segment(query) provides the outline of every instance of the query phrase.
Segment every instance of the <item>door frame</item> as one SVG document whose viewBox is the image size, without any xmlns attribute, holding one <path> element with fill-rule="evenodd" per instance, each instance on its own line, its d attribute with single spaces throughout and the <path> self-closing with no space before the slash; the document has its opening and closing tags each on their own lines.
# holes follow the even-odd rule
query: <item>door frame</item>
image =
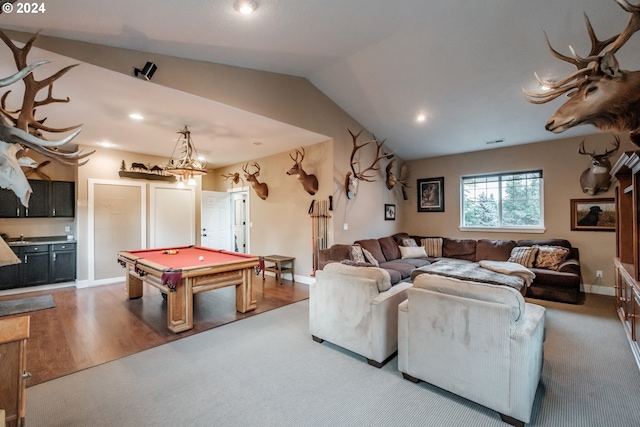
<svg viewBox="0 0 640 427">
<path fill-rule="evenodd" d="M 251 253 L 251 223 L 250 216 L 251 218 L 250 202 L 251 196 L 250 198 L 249 186 L 228 189 L 227 192 L 231 193 L 246 193 L 246 198 L 245 215 L 246 213 L 245 223 L 246 249 L 246 253 L 249 254 Z M 233 197 L 231 197 L 230 200 L 231 205 L 230 214 L 233 215 L 235 214 L 235 208 L 233 205 Z M 234 219 L 232 216 L 231 221 L 233 225 Z"/>
</svg>

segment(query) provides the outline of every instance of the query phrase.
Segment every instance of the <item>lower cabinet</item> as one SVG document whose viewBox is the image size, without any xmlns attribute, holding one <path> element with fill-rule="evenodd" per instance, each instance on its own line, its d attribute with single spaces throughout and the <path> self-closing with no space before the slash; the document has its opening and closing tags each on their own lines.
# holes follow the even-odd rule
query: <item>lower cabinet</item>
<svg viewBox="0 0 640 427">
<path fill-rule="evenodd" d="M 64 243 L 62 244 L 47 244 L 12 247 L 13 252 L 21 259 L 22 263 L 8 266 L 0 267 L 0 290 L 43 285 L 47 284 L 68 282 L 76 279 L 76 243 Z"/>
<path fill-rule="evenodd" d="M 640 283 L 634 279 L 632 272 L 633 266 L 622 263 L 617 259 L 614 261 L 616 273 L 616 282 L 615 286 L 616 292 L 616 306 L 618 314 L 626 332 L 633 353 L 637 363 L 640 367 Z"/>
<path fill-rule="evenodd" d="M 30 316 L 0 318 L 0 408 L 4 409 L 6 426 L 11 427 L 25 426 L 26 400 L 26 380 L 30 375 L 26 370 L 26 341 L 29 337 Z"/>
</svg>

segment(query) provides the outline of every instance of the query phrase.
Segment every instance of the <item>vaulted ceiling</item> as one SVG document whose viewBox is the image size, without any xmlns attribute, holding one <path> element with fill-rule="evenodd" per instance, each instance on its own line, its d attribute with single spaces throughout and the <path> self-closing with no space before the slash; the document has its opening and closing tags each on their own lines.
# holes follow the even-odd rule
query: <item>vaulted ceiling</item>
<svg viewBox="0 0 640 427">
<path fill-rule="evenodd" d="M 593 126 L 580 126 L 557 135 L 544 130 L 544 123 L 562 103 L 561 99 L 537 106 L 526 101 L 521 88 L 535 88 L 534 71 L 543 77 L 559 79 L 576 69 L 550 55 L 544 39 L 544 31 L 555 48 L 569 55 L 569 44 L 580 54 L 587 56 L 590 46 L 583 15 L 586 11 L 600 40 L 621 32 L 630 18 L 613 0 L 515 0 L 445 1 L 404 0 L 400 2 L 373 0 L 256 0 L 259 8 L 248 17 L 234 11 L 234 0 L 205 1 L 127 0 L 66 0 L 62 2 L 44 2 L 45 12 L 21 14 L 15 10 L 0 15 L 0 27 L 81 41 L 305 77 L 379 138 L 386 138 L 388 148 L 407 160 L 597 133 Z M 124 135 L 112 134 L 131 125 L 119 116 L 123 110 L 136 108 L 151 119 L 145 126 L 148 133 L 153 127 L 166 134 L 167 150 L 172 150 L 177 132 L 185 122 L 194 125 L 193 138 L 199 150 L 216 153 L 217 166 L 248 160 L 246 150 L 232 149 L 231 139 L 281 141 L 265 145 L 281 151 L 327 139 L 325 137 L 169 89 L 104 70 L 94 70 L 104 75 L 105 87 L 92 89 L 105 92 L 91 114 L 102 115 L 102 123 L 84 121 L 83 134 L 88 141 L 101 138 L 122 141 L 136 137 L 135 129 Z M 635 35 L 617 54 L 622 69 L 640 69 L 640 42 Z M 75 74 L 73 93 L 63 95 L 80 99 L 90 82 Z M 149 103 L 137 108 L 135 94 L 152 86 L 154 93 Z M 0 72 L 4 75 L 13 65 L 5 47 L 0 46 Z M 186 106 L 194 104 L 202 110 L 204 104 L 217 112 L 215 123 Z M 61 67 L 71 60 L 40 52 Z M 420 113 L 426 116 L 424 123 L 415 119 Z"/>
</svg>

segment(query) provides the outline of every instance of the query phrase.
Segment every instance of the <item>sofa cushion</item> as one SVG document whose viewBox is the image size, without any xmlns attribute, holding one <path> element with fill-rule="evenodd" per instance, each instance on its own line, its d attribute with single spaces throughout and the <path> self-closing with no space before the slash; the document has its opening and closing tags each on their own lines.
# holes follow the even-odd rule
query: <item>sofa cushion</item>
<svg viewBox="0 0 640 427">
<path fill-rule="evenodd" d="M 398 244 L 393 236 L 385 237 L 378 239 L 383 253 L 387 261 L 391 261 L 393 260 L 400 259 L 401 255 Z"/>
<path fill-rule="evenodd" d="M 477 241 L 473 239 L 456 239 L 444 238 L 443 241 L 442 256 L 448 258 L 461 259 L 471 261 L 476 261 L 476 251 Z"/>
<path fill-rule="evenodd" d="M 350 259 L 350 252 L 353 245 L 341 244 L 333 244 L 329 249 L 329 254 L 331 260 L 339 261 L 345 259 Z"/>
<path fill-rule="evenodd" d="M 568 240 L 562 239 L 541 239 L 537 240 L 520 240 L 517 242 L 517 246 L 535 246 L 533 245 L 542 246 L 559 246 L 564 247 L 570 249 L 572 248 L 571 244 Z"/>
<path fill-rule="evenodd" d="M 569 253 L 569 249 L 565 247 L 553 246 L 535 246 L 538 250 L 538 251 L 534 265 L 537 268 L 546 268 L 552 270 L 558 270 L 559 265 L 564 261 Z"/>
<path fill-rule="evenodd" d="M 376 259 L 379 263 L 386 262 L 387 260 L 384 255 L 378 239 L 367 239 L 363 240 L 359 240 L 353 243 L 359 244 L 363 248 L 368 250 Z"/>
<path fill-rule="evenodd" d="M 513 249 L 509 258 L 508 261 L 520 264 L 527 268 L 533 268 L 534 264 L 538 251 L 538 247 L 519 246 L 514 248 Z"/>
<path fill-rule="evenodd" d="M 414 279 L 413 284 L 414 288 L 420 288 L 450 295 L 490 302 L 505 304 L 511 308 L 511 317 L 513 321 L 517 321 L 524 315 L 525 309 L 525 300 L 519 291 L 511 287 L 507 286 L 467 281 L 454 278 L 441 276 L 432 274 L 421 274 Z"/>
<path fill-rule="evenodd" d="M 411 276 L 412 271 L 416 268 L 409 260 L 398 259 L 390 261 L 380 263 L 380 268 L 383 268 L 387 270 L 392 270 L 397 271 L 401 276 L 401 280 Z"/>
<path fill-rule="evenodd" d="M 488 260 L 495 261 L 505 261 L 510 258 L 512 249 L 517 246 L 515 240 L 499 240 L 481 239 L 477 241 L 476 252 L 476 261 Z"/>
<path fill-rule="evenodd" d="M 421 245 L 425 247 L 426 255 L 430 257 L 438 258 L 442 257 L 442 251 L 443 239 L 439 237 L 428 237 L 421 239 Z"/>
<path fill-rule="evenodd" d="M 364 278 L 375 281 L 379 291 L 382 292 L 391 288 L 391 281 L 389 273 L 384 269 L 373 267 L 365 267 L 351 266 L 339 263 L 331 263 L 326 265 L 323 271 L 329 274 L 339 274 L 345 276 L 354 277 L 355 279 Z"/>
<path fill-rule="evenodd" d="M 426 258 L 427 256 L 424 246 L 399 246 L 400 253 L 402 259 L 411 258 Z"/>
</svg>

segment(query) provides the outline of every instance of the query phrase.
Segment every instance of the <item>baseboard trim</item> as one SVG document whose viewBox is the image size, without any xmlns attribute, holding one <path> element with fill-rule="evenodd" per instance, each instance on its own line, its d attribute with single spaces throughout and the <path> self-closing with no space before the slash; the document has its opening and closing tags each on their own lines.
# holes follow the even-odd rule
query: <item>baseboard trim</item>
<svg viewBox="0 0 640 427">
<path fill-rule="evenodd" d="M 33 292 L 42 291 L 52 290 L 62 288 L 75 286 L 77 282 L 64 282 L 64 283 L 41 285 L 42 286 L 34 286 L 19 288 L 9 289 L 0 291 L 0 296 L 10 295 L 14 295 Z"/>
<path fill-rule="evenodd" d="M 615 288 L 608 286 L 604 286 L 589 284 L 582 284 L 581 287 L 583 292 L 588 293 L 602 295 L 611 296 L 615 296 Z"/>
</svg>

